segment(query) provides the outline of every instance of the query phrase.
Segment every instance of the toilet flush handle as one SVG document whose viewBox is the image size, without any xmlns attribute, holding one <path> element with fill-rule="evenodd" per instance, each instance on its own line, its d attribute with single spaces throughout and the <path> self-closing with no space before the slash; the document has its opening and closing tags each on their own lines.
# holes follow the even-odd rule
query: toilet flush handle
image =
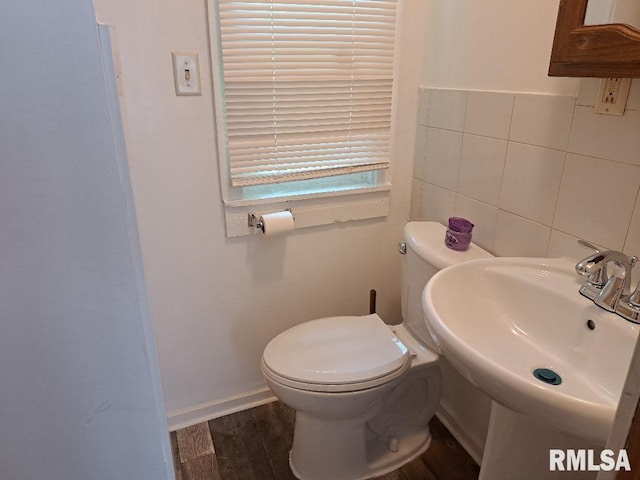
<svg viewBox="0 0 640 480">
<path fill-rule="evenodd" d="M 407 243 L 401 242 L 397 245 L 398 252 L 403 255 L 406 254 L 407 247 L 406 244 Z"/>
</svg>

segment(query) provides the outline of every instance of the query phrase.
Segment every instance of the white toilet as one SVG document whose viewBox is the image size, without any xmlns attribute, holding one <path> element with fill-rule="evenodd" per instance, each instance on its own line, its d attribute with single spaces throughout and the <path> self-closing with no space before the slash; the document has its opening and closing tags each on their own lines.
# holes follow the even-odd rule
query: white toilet
<svg viewBox="0 0 640 480">
<path fill-rule="evenodd" d="M 442 383 L 437 346 L 432 341 L 423 316 L 420 300 L 424 284 L 439 270 L 449 265 L 492 255 L 473 244 L 466 252 L 457 252 L 444 247 L 445 226 L 432 222 L 409 222 L 404 229 L 406 252 L 404 259 L 401 291 L 403 323 L 394 326 L 386 325 L 377 314 L 363 316 L 326 318 L 310 321 L 291 328 L 275 337 L 265 348 L 261 368 L 269 387 L 282 402 L 296 410 L 295 430 L 290 462 L 293 473 L 302 480 L 357 480 L 382 475 L 413 459 L 428 448 L 431 440 L 428 423 L 436 411 L 442 392 Z"/>
</svg>

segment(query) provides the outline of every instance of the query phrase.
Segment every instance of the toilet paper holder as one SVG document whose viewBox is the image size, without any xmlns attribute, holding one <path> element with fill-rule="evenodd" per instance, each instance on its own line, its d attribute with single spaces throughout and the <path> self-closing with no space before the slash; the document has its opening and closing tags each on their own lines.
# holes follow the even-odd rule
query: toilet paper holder
<svg viewBox="0 0 640 480">
<path fill-rule="evenodd" d="M 259 220 L 259 216 L 253 213 L 248 213 L 248 226 L 250 227 L 254 227 L 261 230 L 263 229 L 263 223 Z M 291 213 L 294 218 L 292 210 L 289 208 L 283 210 Z"/>
</svg>

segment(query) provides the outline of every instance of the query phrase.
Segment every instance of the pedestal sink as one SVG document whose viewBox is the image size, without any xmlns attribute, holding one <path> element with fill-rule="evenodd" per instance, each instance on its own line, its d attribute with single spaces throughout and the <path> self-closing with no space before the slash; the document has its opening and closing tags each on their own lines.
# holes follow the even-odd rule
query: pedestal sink
<svg viewBox="0 0 640 480">
<path fill-rule="evenodd" d="M 495 475 L 519 474 L 517 478 L 528 478 L 521 472 L 504 472 L 494 464 L 505 459 L 509 452 L 501 452 L 502 460 L 497 458 L 496 445 L 524 445 L 525 452 L 511 452 L 513 458 L 526 454 L 527 445 L 540 444 L 546 449 L 545 464 L 537 476 L 549 471 L 548 449 L 561 447 L 543 444 L 549 439 L 558 444 L 558 438 L 569 439 L 565 444 L 577 448 L 603 447 L 609 435 L 640 327 L 601 309 L 578 293 L 582 278 L 575 273 L 574 264 L 566 259 L 493 258 L 468 262 L 445 269 L 434 276 L 425 288 L 422 300 L 425 317 L 433 337 L 447 359 L 460 373 L 494 400 L 491 423 L 481 469 L 481 479 L 504 480 Z M 532 425 L 543 430 L 534 434 Z M 514 468 L 526 459 L 518 458 Z M 504 440 L 505 435 L 521 437 Z M 534 479 L 557 477 L 550 475 Z"/>
</svg>

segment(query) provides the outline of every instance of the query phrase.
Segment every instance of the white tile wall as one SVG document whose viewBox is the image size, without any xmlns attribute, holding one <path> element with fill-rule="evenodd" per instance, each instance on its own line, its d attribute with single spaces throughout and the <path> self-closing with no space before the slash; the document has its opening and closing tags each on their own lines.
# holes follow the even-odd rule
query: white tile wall
<svg viewBox="0 0 640 480">
<path fill-rule="evenodd" d="M 488 92 L 468 92 L 466 112 L 464 126 L 464 131 L 468 133 L 501 139 L 505 140 L 509 138 L 509 134 L 515 96 L 512 94 Z"/>
<path fill-rule="evenodd" d="M 458 174 L 462 144 L 462 133 L 453 131 L 427 127 L 426 132 L 425 160 L 423 174 L 423 179 L 428 182 L 454 190 L 456 189 L 458 178 Z"/>
<path fill-rule="evenodd" d="M 428 94 L 427 120 L 426 125 L 428 126 L 457 131 L 462 131 L 464 126 L 466 110 L 467 95 L 467 91 L 451 90 L 430 90 Z"/>
<path fill-rule="evenodd" d="M 576 239 L 583 238 L 606 248 L 624 249 L 626 253 L 640 256 L 640 80 L 633 80 L 626 114 L 621 117 L 602 116 L 593 112 L 599 81 L 585 78 L 581 83 L 578 97 L 421 89 L 420 121 L 419 133 L 425 136 L 424 144 L 417 141 L 414 189 L 411 218 L 446 222 L 451 215 L 464 216 L 474 222 L 474 241 L 497 255 L 548 256 L 566 255 L 576 258 L 589 254 L 589 250 L 576 244 Z"/>
<path fill-rule="evenodd" d="M 458 182 L 458 192 L 477 200 L 494 205 L 498 203 L 503 174 L 507 148 L 507 141 L 481 136 L 465 134 L 463 140 Z"/>
<path fill-rule="evenodd" d="M 430 94 L 431 90 L 421 89 L 419 99 L 418 111 L 417 118 L 417 122 L 419 125 L 426 126 L 427 124 L 428 110 L 429 106 Z"/>
<path fill-rule="evenodd" d="M 410 219 L 416 219 L 420 217 L 422 208 L 421 202 L 422 202 L 424 188 L 429 188 L 430 184 L 426 184 L 418 179 L 414 178 L 412 183 L 412 187 L 410 209 Z M 430 209 L 426 208 L 425 211 Z"/>
<path fill-rule="evenodd" d="M 425 164 L 427 127 L 421 125 L 417 125 L 416 134 L 414 156 L 414 178 L 425 180 L 424 176 Z"/>
<path fill-rule="evenodd" d="M 551 257 L 559 257 L 566 256 L 574 258 L 583 258 L 592 253 L 592 250 L 577 243 L 579 238 L 558 230 L 552 229 L 548 251 L 546 256 Z M 603 249 L 607 249 L 604 246 L 595 244 L 593 244 Z"/>
<path fill-rule="evenodd" d="M 518 94 L 515 98 L 510 135 L 510 140 L 517 142 L 562 150 L 566 148 L 571 127 L 573 113 L 576 101 L 575 97 L 544 95 Z"/>
<path fill-rule="evenodd" d="M 635 255 L 640 257 L 640 194 L 636 200 L 635 207 L 625 243 L 625 247 L 624 251 L 629 255 Z"/>
<path fill-rule="evenodd" d="M 640 81 L 636 80 L 632 82 L 626 108 L 630 110 L 640 110 Z"/>
<path fill-rule="evenodd" d="M 575 153 L 640 165 L 640 111 L 628 110 L 624 116 L 593 114 L 593 108 L 585 106 L 576 106 L 573 123 L 569 140 L 568 151 Z"/>
<path fill-rule="evenodd" d="M 618 162 L 573 154 L 568 154 L 561 184 L 553 225 L 557 229 L 581 238 L 587 238 L 598 244 L 617 250 L 622 250 L 629 226 L 640 183 L 640 167 Z"/>
<path fill-rule="evenodd" d="M 564 151 L 511 142 L 508 149 L 499 203 L 500 208 L 549 226 L 552 224 L 560 184 L 566 155 Z"/>
<path fill-rule="evenodd" d="M 445 225 L 447 224 L 448 218 L 454 215 L 454 210 L 456 198 L 456 192 L 428 183 L 423 185 L 419 216 L 414 218 L 419 218 L 430 221 L 437 221 Z"/>
<path fill-rule="evenodd" d="M 551 228 L 505 211 L 501 210 L 498 211 L 493 250 L 494 254 L 500 256 L 518 256 L 541 257 L 545 256 L 548 249 L 549 241 L 551 233 Z"/>
</svg>

